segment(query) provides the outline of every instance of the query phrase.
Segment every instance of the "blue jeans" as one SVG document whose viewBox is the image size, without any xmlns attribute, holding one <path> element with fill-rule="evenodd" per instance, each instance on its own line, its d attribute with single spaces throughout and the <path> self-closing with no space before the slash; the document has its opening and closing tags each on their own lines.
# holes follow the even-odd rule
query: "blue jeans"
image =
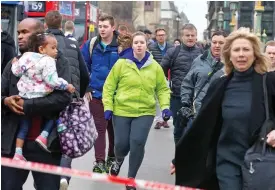
<svg viewBox="0 0 275 190">
<path fill-rule="evenodd" d="M 184 127 L 181 126 L 180 116 L 177 115 L 177 113 L 180 109 L 182 107 L 181 98 L 179 97 L 171 96 L 170 105 L 170 109 L 172 112 L 173 116 L 174 134 L 174 139 L 175 145 L 178 142 L 182 135 L 184 131 Z"/>
<path fill-rule="evenodd" d="M 60 165 L 62 167 L 71 168 L 72 158 L 69 157 L 65 155 L 62 155 Z M 70 178 L 71 177 L 66 176 L 61 176 L 61 179 L 64 178 L 68 181 L 69 184 Z"/>
<path fill-rule="evenodd" d="M 20 126 L 19 131 L 17 137 L 18 138 L 24 140 L 25 140 L 32 123 L 31 124 L 31 119 L 25 118 L 20 121 Z M 51 132 L 54 126 L 54 120 L 49 120 L 45 122 L 43 127 L 43 131 L 47 131 L 49 133 Z"/>
</svg>

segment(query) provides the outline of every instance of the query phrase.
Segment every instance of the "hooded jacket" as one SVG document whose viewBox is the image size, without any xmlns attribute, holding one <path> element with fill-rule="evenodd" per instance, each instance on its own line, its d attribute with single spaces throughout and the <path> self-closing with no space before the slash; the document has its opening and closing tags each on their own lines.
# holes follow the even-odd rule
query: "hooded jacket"
<svg viewBox="0 0 275 190">
<path fill-rule="evenodd" d="M 15 44 L 14 40 L 7 32 L 3 31 L 2 33 L 1 31 L 1 74 L 3 73 L 4 69 L 9 61 L 16 56 L 15 48 Z"/>
<path fill-rule="evenodd" d="M 216 61 L 211 54 L 210 50 L 207 50 L 201 55 L 196 58 L 192 64 L 192 66 L 190 70 L 187 75 L 182 82 L 181 87 L 181 101 L 183 105 L 189 107 L 193 104 L 195 114 L 199 111 L 202 101 L 208 89 L 210 82 L 209 80 L 198 95 L 198 92 L 202 87 L 204 85 L 208 78 L 210 73 L 214 71 L 215 73 L 223 67 L 223 65 L 220 61 L 216 66 Z M 211 80 L 214 80 L 214 78 L 218 78 L 223 75 L 222 74 L 222 72 L 219 76 L 214 74 L 211 78 Z M 194 99 L 197 95 L 197 97 L 194 101 Z"/>
<path fill-rule="evenodd" d="M 103 86 L 108 75 L 113 66 L 118 59 L 119 58 L 118 53 L 118 47 L 117 40 L 118 34 L 115 30 L 112 42 L 108 45 L 107 45 L 105 50 L 101 44 L 101 38 L 102 37 L 98 36 L 95 42 L 93 47 L 92 54 L 90 52 L 90 44 L 91 40 L 88 40 L 83 46 L 81 50 L 83 56 L 87 66 L 90 73 L 90 77 L 89 90 L 87 91 L 91 91 L 94 98 L 100 99 L 102 98 L 102 94 Z"/>
<path fill-rule="evenodd" d="M 107 78 L 103 88 L 103 97 L 104 111 L 108 110 L 113 111 L 115 116 L 133 117 L 137 117 L 147 115 L 155 115 L 156 109 L 155 110 L 156 103 L 155 94 L 159 101 L 162 110 L 169 109 L 170 101 L 170 90 L 167 85 L 165 76 L 163 71 L 160 65 L 154 60 L 152 55 L 147 52 L 150 55 L 139 70 L 135 63 L 132 55 L 132 51 L 126 51 L 116 63 L 110 72 Z"/>
</svg>

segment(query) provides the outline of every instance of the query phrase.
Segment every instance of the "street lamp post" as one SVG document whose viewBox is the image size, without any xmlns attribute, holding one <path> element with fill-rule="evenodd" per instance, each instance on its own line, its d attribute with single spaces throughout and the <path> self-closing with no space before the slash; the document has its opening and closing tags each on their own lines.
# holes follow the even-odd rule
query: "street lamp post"
<svg viewBox="0 0 275 190">
<path fill-rule="evenodd" d="M 176 18 L 177 24 L 177 38 L 179 38 L 179 23 L 181 19 L 179 15 L 178 14 Z"/>
<path fill-rule="evenodd" d="M 236 13 L 235 13 L 237 9 L 237 2 L 233 1 L 230 1 L 230 5 L 231 17 L 230 28 L 231 26 L 231 31 L 234 31 L 235 27 L 237 24 L 236 17 Z"/>
<path fill-rule="evenodd" d="M 218 13 L 218 26 L 221 31 L 223 29 L 224 17 L 224 12 L 222 11 L 222 7 L 220 7 L 220 11 Z"/>
</svg>

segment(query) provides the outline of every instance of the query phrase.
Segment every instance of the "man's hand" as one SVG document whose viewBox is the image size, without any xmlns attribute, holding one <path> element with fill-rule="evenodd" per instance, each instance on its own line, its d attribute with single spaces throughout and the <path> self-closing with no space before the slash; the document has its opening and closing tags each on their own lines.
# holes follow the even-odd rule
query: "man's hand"
<svg viewBox="0 0 275 190">
<path fill-rule="evenodd" d="M 19 60 L 15 57 L 12 61 L 11 64 L 12 64 L 18 61 Z"/>
<path fill-rule="evenodd" d="M 74 93 L 75 92 L 75 88 L 72 84 L 68 84 L 67 91 L 71 93 Z"/>
<path fill-rule="evenodd" d="M 91 92 L 87 92 L 85 95 L 89 103 L 92 99 L 92 97 Z"/>
<path fill-rule="evenodd" d="M 271 131 L 267 136 L 267 144 L 274 148 L 275 148 L 275 130 Z"/>
<path fill-rule="evenodd" d="M 172 176 L 175 172 L 175 167 L 173 163 L 170 164 L 171 171 L 170 169 L 170 173 Z"/>
<path fill-rule="evenodd" d="M 23 109 L 23 105 L 24 101 L 21 97 L 17 95 L 12 95 L 14 96 L 6 97 L 4 100 L 4 104 L 8 107 L 9 107 L 10 110 L 19 115 L 24 115 Z"/>
</svg>

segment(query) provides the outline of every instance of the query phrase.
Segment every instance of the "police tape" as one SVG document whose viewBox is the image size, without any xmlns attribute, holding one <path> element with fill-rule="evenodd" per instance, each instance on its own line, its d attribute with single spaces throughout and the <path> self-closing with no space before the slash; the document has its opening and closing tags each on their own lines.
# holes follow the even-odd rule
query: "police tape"
<svg viewBox="0 0 275 190">
<path fill-rule="evenodd" d="M 197 189 L 186 187 L 177 186 L 155 182 L 135 179 L 132 179 L 120 177 L 103 174 L 94 173 L 86 171 L 82 171 L 74 169 L 66 168 L 53 165 L 46 164 L 34 162 L 15 160 L 9 158 L 1 157 L 1 165 L 3 166 L 22 169 L 40 172 L 52 174 L 59 175 L 74 177 L 83 179 L 87 179 L 93 181 L 97 181 L 109 183 L 113 183 L 127 185 L 131 185 L 148 190 L 200 190 L 198 189 Z"/>
</svg>

